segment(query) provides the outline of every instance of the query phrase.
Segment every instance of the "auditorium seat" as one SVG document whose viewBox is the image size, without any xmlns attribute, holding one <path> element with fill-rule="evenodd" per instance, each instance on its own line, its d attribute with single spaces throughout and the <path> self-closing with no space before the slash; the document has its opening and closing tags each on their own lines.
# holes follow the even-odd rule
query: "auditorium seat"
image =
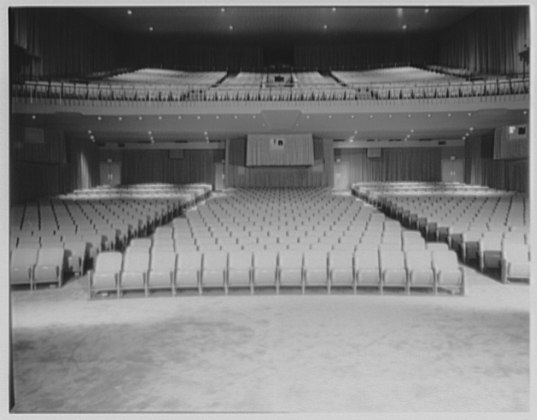
<svg viewBox="0 0 537 420">
<path fill-rule="evenodd" d="M 202 293 L 201 282 L 201 272 L 203 253 L 196 251 L 187 251 L 183 252 L 179 252 L 177 258 L 177 262 L 175 274 L 175 280 L 176 290 L 183 289 L 193 288 L 197 289 L 200 294 Z"/>
<path fill-rule="evenodd" d="M 213 288 L 223 288 L 226 295 L 228 292 L 228 285 L 226 277 L 227 271 L 227 263 L 228 257 L 227 252 L 223 251 L 210 250 L 203 252 L 202 268 L 200 280 L 202 290 Z"/>
<path fill-rule="evenodd" d="M 332 287 L 352 287 L 354 295 L 356 292 L 356 284 L 354 276 L 354 271 L 353 252 L 348 250 L 344 251 L 330 251 L 328 260 L 329 272 L 328 293 L 331 293 Z"/>
<path fill-rule="evenodd" d="M 409 286 L 407 273 L 405 265 L 405 254 L 400 250 L 379 250 L 379 261 L 381 276 L 381 293 L 384 289 L 393 287 L 402 288 L 408 293 L 409 291 Z"/>
<path fill-rule="evenodd" d="M 457 256 L 454 251 L 451 250 L 447 251 L 432 251 L 432 264 L 435 275 L 437 288 L 438 291 L 445 289 L 449 290 L 452 292 L 457 291 L 462 295 L 466 295 L 466 285 L 465 274 L 463 268 L 459 266 Z"/>
<path fill-rule="evenodd" d="M 303 279 L 303 253 L 298 251 L 288 250 L 281 250 L 278 255 L 278 290 L 284 287 L 300 287 L 303 294 L 305 291 Z"/>
<path fill-rule="evenodd" d="M 119 278 L 122 267 L 123 255 L 121 252 L 115 251 L 104 251 L 97 254 L 94 270 L 90 271 L 90 299 L 98 292 L 107 292 L 111 291 L 116 292 L 118 299 L 119 297 Z"/>
<path fill-rule="evenodd" d="M 501 268 L 501 278 L 503 283 L 507 283 L 511 279 L 530 279 L 530 256 L 529 245 L 523 244 L 508 244 L 510 245 L 502 248 Z"/>
<path fill-rule="evenodd" d="M 378 288 L 381 293 L 382 291 L 382 286 L 379 261 L 379 254 L 377 249 L 371 250 L 357 250 L 354 254 L 354 266 L 356 287 L 370 287 L 372 286 Z"/>
<path fill-rule="evenodd" d="M 124 291 L 139 290 L 143 290 L 145 295 L 148 296 L 147 279 L 150 262 L 150 257 L 149 250 L 135 247 L 133 248 L 129 247 L 125 253 L 124 257 L 123 266 L 120 274 L 119 289 L 120 297 Z"/>
<path fill-rule="evenodd" d="M 328 293 L 329 287 L 328 258 L 327 252 L 319 250 L 306 250 L 303 254 L 303 279 L 304 287 L 322 287 L 326 288 Z"/>
<path fill-rule="evenodd" d="M 62 287 L 64 259 L 64 250 L 63 246 L 55 246 L 46 246 L 39 249 L 37 261 L 34 267 L 33 280 L 34 289 L 39 284 L 45 284 L 56 283 L 60 287 Z"/>
<path fill-rule="evenodd" d="M 408 282 L 409 292 L 413 288 L 431 288 L 435 294 L 437 294 L 435 278 L 434 272 L 432 268 L 432 262 L 431 251 L 427 250 L 412 250 L 405 252 L 405 260 L 408 277 Z"/>
<path fill-rule="evenodd" d="M 176 293 L 175 282 L 176 261 L 177 256 L 173 250 L 153 249 L 151 253 L 150 263 L 147 281 L 147 293 L 150 294 L 151 290 L 158 289 L 169 289 L 174 297 Z"/>
<path fill-rule="evenodd" d="M 478 257 L 480 270 L 483 272 L 488 268 L 500 268 L 502 253 L 503 232 L 493 231 L 495 232 L 484 232 L 478 243 Z"/>
<path fill-rule="evenodd" d="M 227 275 L 228 287 L 233 288 L 246 287 L 250 289 L 250 293 L 253 294 L 254 290 L 254 286 L 252 281 L 253 253 L 248 251 L 229 250 L 228 256 L 229 255 Z"/>
<path fill-rule="evenodd" d="M 32 290 L 33 286 L 33 269 L 37 261 L 39 247 L 20 247 L 14 249 L 11 255 L 10 264 L 10 285 L 28 285 Z"/>
<path fill-rule="evenodd" d="M 274 287 L 278 292 L 279 288 L 277 279 L 278 259 L 278 252 L 275 250 L 255 250 L 253 254 L 253 263 L 252 280 L 254 289 L 260 287 Z"/>
</svg>

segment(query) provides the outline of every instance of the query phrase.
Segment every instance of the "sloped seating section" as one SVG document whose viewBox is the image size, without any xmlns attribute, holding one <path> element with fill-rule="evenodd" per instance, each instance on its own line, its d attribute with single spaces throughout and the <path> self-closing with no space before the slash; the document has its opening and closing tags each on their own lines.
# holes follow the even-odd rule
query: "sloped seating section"
<svg viewBox="0 0 537 420">
<path fill-rule="evenodd" d="M 142 295 L 161 289 L 172 295 L 218 293 L 223 294 L 243 292 L 254 294 L 268 291 L 274 293 L 331 293 L 341 289 L 355 294 L 368 289 L 378 293 L 449 293 L 466 294 L 466 283 L 456 258 L 445 261 L 434 254 L 456 255 L 443 244 L 428 244 L 419 232 L 404 229 L 398 221 L 389 219 L 377 209 L 351 196 L 334 195 L 329 189 L 243 189 L 229 190 L 225 195 L 214 197 L 187 211 L 184 216 L 174 218 L 168 225 L 156 228 L 150 237 L 131 239 L 123 257 L 116 284 L 118 296 L 135 291 Z M 93 297 L 100 289 L 90 292 Z M 107 293 L 112 289 L 101 289 Z"/>
<path fill-rule="evenodd" d="M 146 236 L 179 215 L 188 208 L 210 196 L 211 186 L 203 184 L 177 186 L 165 184 L 145 184 L 113 188 L 96 188 L 88 190 L 82 190 L 58 197 L 43 199 L 12 208 L 10 217 L 11 285 L 24 284 L 33 287 L 39 284 L 54 283 L 61 287 L 65 279 L 73 274 L 81 275 L 91 266 L 100 252 L 123 250 L 132 239 L 139 240 L 142 247 L 144 239 L 137 239 Z M 151 240 L 145 239 L 148 250 L 152 244 Z M 29 254 L 36 254 L 35 259 Z"/>
<path fill-rule="evenodd" d="M 31 100 L 46 99 L 67 100 L 160 102 L 205 101 L 285 101 L 398 100 L 495 96 L 529 94 L 529 78 L 510 78 L 502 76 L 469 80 L 463 68 L 448 72 L 431 67 L 427 70 L 409 66 L 356 71 L 332 71 L 331 75 L 323 75 L 316 71 L 300 72 L 290 72 L 279 75 L 262 72 L 241 72 L 237 74 L 216 71 L 200 72 L 148 68 L 121 74 L 95 81 L 74 82 L 70 81 L 29 81 L 14 85 L 12 90 L 14 97 L 30 98 Z"/>
<path fill-rule="evenodd" d="M 501 278 L 505 283 L 510 278 L 509 259 L 513 258 L 510 248 L 524 246 L 527 251 L 522 252 L 524 268 L 516 269 L 511 278 L 523 279 L 522 272 L 529 281 L 529 201 L 527 196 L 513 192 L 495 190 L 488 187 L 476 186 L 454 183 L 361 183 L 353 186 L 353 194 L 376 206 L 389 216 L 399 220 L 406 227 L 420 231 L 424 238 L 446 244 L 452 249 L 457 252 L 464 263 L 475 263 L 482 272 L 492 269 L 498 270 L 502 273 Z"/>
</svg>

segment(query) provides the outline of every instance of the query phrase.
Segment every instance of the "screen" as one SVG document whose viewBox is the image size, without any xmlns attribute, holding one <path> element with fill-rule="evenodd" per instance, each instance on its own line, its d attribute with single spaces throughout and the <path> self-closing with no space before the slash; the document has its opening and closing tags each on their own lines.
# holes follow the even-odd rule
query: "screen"
<svg viewBox="0 0 537 420">
<path fill-rule="evenodd" d="M 314 163 L 314 152 L 313 139 L 311 134 L 250 134 L 247 140 L 247 153 L 246 166 L 312 166 Z"/>
</svg>

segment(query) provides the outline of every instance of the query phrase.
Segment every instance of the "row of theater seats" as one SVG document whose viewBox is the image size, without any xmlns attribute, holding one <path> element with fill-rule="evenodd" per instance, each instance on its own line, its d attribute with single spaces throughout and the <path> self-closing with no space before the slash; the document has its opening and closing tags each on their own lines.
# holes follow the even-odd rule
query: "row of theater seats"
<svg viewBox="0 0 537 420">
<path fill-rule="evenodd" d="M 97 188 L 86 193 L 78 192 L 59 198 L 43 200 L 12 208 L 10 232 L 10 257 L 11 284 L 56 283 L 61 284 L 63 275 L 82 274 L 90 267 L 99 252 L 124 249 L 132 238 L 147 236 L 159 225 L 167 223 L 189 207 L 206 198 L 210 193 L 210 186 L 201 187 L 197 185 L 187 194 L 176 194 L 163 199 L 160 186 L 149 185 L 128 188 L 104 189 Z M 55 275 L 45 275 L 38 270 L 38 276 L 34 277 L 34 266 L 42 266 L 39 262 L 46 255 L 47 266 L 56 267 Z M 124 194 L 128 189 L 131 193 L 128 197 Z M 153 196 L 146 190 L 154 189 Z"/>
<path fill-rule="evenodd" d="M 399 220 L 408 227 L 418 229 L 423 233 L 424 237 L 448 243 L 451 248 L 458 252 L 463 262 L 467 263 L 476 260 L 481 271 L 492 268 L 501 270 L 501 280 L 506 282 L 510 279 L 529 278 L 530 253 L 529 240 L 529 204 L 526 196 L 507 192 L 482 190 L 478 191 L 465 185 L 413 185 L 403 184 L 399 186 L 395 183 L 391 185 L 379 185 L 377 192 L 374 185 L 360 185 L 355 187 L 356 194 L 370 200 L 390 216 Z M 473 190 L 471 195 L 466 193 Z"/>
<path fill-rule="evenodd" d="M 172 251 L 157 250 L 129 247 L 124 255 L 119 252 L 104 252 L 98 255 L 95 270 L 90 273 L 90 299 L 100 292 L 115 292 L 119 298 L 123 292 L 135 290 L 142 291 L 147 295 L 154 289 L 169 289 L 173 295 L 180 289 L 195 289 L 201 294 L 204 290 L 218 288 L 226 293 L 233 288 L 248 288 L 252 294 L 258 288 L 274 288 L 277 293 L 283 288 L 300 288 L 303 294 L 307 288 L 325 288 L 329 292 L 336 287 L 349 287 L 355 292 L 358 287 L 376 287 L 381 293 L 388 288 L 402 289 L 409 294 L 413 288 L 431 289 L 436 295 L 440 289 L 463 295 L 467 292 L 463 268 L 459 267 L 455 253 L 446 249 L 433 251 L 427 250 L 403 252 L 399 250 L 337 251 L 327 252 L 311 250 L 303 252 L 289 250 L 239 251 L 227 252 L 223 251 L 185 252 L 177 254 Z"/>
<path fill-rule="evenodd" d="M 528 94 L 529 90 L 529 80 L 520 78 L 502 78 L 470 81 L 454 81 L 434 80 L 418 82 L 353 83 L 351 79 L 346 86 L 340 86 L 335 83 L 323 84 L 308 84 L 284 87 L 275 87 L 226 83 L 219 85 L 214 84 L 168 85 L 153 85 L 93 83 L 49 82 L 30 81 L 14 85 L 12 91 L 14 97 L 37 98 L 122 101 L 284 101 L 361 100 L 401 100 L 470 97 Z"/>
</svg>

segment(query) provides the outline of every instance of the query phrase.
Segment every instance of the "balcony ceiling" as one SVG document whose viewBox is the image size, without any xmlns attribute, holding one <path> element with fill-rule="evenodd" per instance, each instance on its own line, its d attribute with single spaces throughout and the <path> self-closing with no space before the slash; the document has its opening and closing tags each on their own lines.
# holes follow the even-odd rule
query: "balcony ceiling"
<svg viewBox="0 0 537 420">
<path fill-rule="evenodd" d="M 421 34 L 430 34 L 443 30 L 475 11 L 477 7 L 428 7 L 424 6 L 402 7 L 270 7 L 241 7 L 237 6 L 225 7 L 141 7 L 125 7 L 91 7 L 77 8 L 77 13 L 82 14 L 101 25 L 119 33 L 156 36 L 206 37 L 221 40 L 224 35 L 232 42 L 239 39 L 260 38 L 266 40 L 272 37 L 361 36 L 393 35 L 406 33 Z"/>
<path fill-rule="evenodd" d="M 406 140 L 459 140 L 467 134 L 474 136 L 490 132 L 497 126 L 528 123 L 528 109 L 509 109 L 495 108 L 470 112 L 459 110 L 448 111 L 375 113 L 309 113 L 298 110 L 270 111 L 231 114 L 206 112 L 199 115 L 195 113 L 151 115 L 144 114 L 136 115 L 115 114 L 97 115 L 84 115 L 76 113 L 50 113 L 40 114 L 18 113 L 14 115 L 14 123 L 20 126 L 30 127 L 55 128 L 64 130 L 69 138 L 89 139 L 92 135 L 98 143 L 150 142 L 152 136 L 155 142 L 195 142 L 222 141 L 227 139 L 244 138 L 250 133 L 311 133 L 315 137 L 358 142 L 372 139 L 385 140 L 395 139 Z"/>
</svg>

